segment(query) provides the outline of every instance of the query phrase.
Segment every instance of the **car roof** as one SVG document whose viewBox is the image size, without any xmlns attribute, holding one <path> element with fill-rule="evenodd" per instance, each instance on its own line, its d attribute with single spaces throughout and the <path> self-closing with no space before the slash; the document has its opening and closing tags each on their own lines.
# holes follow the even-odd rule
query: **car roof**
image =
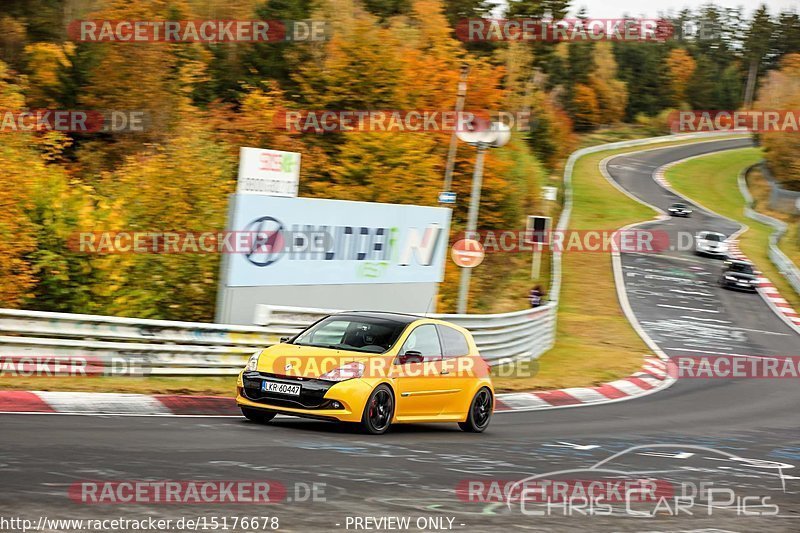
<svg viewBox="0 0 800 533">
<path fill-rule="evenodd" d="M 372 311 L 344 311 L 346 312 L 337 313 L 336 316 L 353 316 L 391 320 L 402 323 L 407 324 L 423 319 L 421 316 L 396 312 Z"/>
<path fill-rule="evenodd" d="M 705 230 L 699 232 L 699 235 L 716 235 L 720 236 L 725 237 L 725 235 L 719 232 Z"/>
</svg>

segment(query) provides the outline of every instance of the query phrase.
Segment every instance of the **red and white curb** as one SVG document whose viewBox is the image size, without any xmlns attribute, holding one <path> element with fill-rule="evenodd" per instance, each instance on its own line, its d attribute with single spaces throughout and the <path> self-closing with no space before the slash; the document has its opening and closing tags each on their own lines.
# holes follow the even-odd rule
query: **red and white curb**
<svg viewBox="0 0 800 533">
<path fill-rule="evenodd" d="M 117 415 L 175 416 L 190 415 L 215 416 L 231 416 L 242 415 L 233 398 L 227 397 L 203 396 L 157 395 L 110 393 L 61 392 L 38 391 L 0 391 L 0 413 L 48 413 L 52 414 Z"/>
<path fill-rule="evenodd" d="M 629 377 L 593 387 L 570 388 L 548 391 L 498 394 L 496 400 L 496 412 L 513 411 L 527 411 L 580 406 L 594 404 L 602 404 L 626 400 L 654 393 L 667 387 L 674 382 L 674 378 L 669 376 L 666 362 L 657 358 L 646 358 L 641 370 Z"/>
<path fill-rule="evenodd" d="M 240 411 L 232 397 L 130 394 L 34 391 L 0 391 L 0 413 L 36 413 L 90 415 L 172 416 L 241 416 Z M 497 412 L 539 410 L 619 401 L 651 393 L 665 387 L 673 379 L 667 376 L 666 363 L 658 359 L 648 358 L 640 371 L 627 378 L 590 388 L 574 388 L 537 392 L 497 394 L 496 407 Z"/>
<path fill-rule="evenodd" d="M 762 275 L 760 271 L 755 271 L 759 275 L 758 282 L 759 280 L 758 291 L 762 296 L 771 306 L 789 322 L 796 326 L 800 326 L 800 315 L 792 306 L 788 301 L 781 296 L 779 290 L 774 286 L 770 280 Z M 739 247 L 738 241 L 734 241 L 729 244 L 730 255 L 738 259 L 750 261 L 742 252 Z"/>
</svg>

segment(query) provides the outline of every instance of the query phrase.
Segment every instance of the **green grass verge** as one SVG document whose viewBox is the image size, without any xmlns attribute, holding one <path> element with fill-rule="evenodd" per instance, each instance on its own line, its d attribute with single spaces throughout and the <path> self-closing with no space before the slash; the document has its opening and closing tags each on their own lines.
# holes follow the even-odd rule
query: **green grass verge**
<svg viewBox="0 0 800 533">
<path fill-rule="evenodd" d="M 800 215 L 794 215 L 779 211 L 774 210 L 769 207 L 769 201 L 771 190 L 770 184 L 763 175 L 760 166 L 755 168 L 747 175 L 748 187 L 754 199 L 754 209 L 762 213 L 784 221 L 788 224 L 788 230 L 779 243 L 781 249 L 796 265 L 800 265 Z"/>
<path fill-rule="evenodd" d="M 769 237 L 775 231 L 772 227 L 749 218 L 744 215 L 745 202 L 738 188 L 737 180 L 741 171 L 763 159 L 763 152 L 758 148 L 747 148 L 702 157 L 685 162 L 670 169 L 666 174 L 667 179 L 677 191 L 720 214 L 747 225 L 751 228 L 740 236 L 740 247 L 743 253 L 776 285 L 782 296 L 796 308 L 800 308 L 800 298 L 771 261 L 768 256 Z"/>
<path fill-rule="evenodd" d="M 619 306 L 613 274 L 610 253 L 567 253 L 562 256 L 562 290 L 555 347 L 538 360 L 538 372 L 532 377 L 495 377 L 495 386 L 500 390 L 539 390 L 568 387 L 590 386 L 625 377 L 641 368 L 643 354 L 652 353 L 633 329 Z M 628 148 L 594 154 L 581 158 L 576 164 L 573 175 L 574 203 L 569 228 L 575 230 L 614 230 L 629 224 L 654 218 L 655 214 L 651 209 L 627 197 L 610 184 L 600 173 L 599 164 L 606 157 L 637 151 Z M 688 144 L 684 141 L 641 147 L 642 150 Z"/>
</svg>

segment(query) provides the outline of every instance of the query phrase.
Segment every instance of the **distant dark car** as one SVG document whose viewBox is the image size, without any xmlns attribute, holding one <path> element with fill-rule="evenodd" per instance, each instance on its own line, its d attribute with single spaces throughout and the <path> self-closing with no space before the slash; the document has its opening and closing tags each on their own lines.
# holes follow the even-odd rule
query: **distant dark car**
<svg viewBox="0 0 800 533">
<path fill-rule="evenodd" d="M 752 264 L 746 261 L 735 260 L 725 261 L 725 268 L 720 278 L 720 285 L 725 288 L 749 291 L 755 291 L 758 286 L 758 278 Z"/>
<path fill-rule="evenodd" d="M 682 203 L 674 203 L 669 207 L 668 211 L 671 216 L 685 217 L 689 217 L 693 211 L 686 204 Z"/>
</svg>

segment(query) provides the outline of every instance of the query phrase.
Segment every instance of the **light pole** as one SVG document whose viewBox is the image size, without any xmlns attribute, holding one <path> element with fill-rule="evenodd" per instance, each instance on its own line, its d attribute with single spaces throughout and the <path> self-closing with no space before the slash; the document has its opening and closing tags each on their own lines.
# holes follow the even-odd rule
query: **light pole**
<svg viewBox="0 0 800 533">
<path fill-rule="evenodd" d="M 488 149 L 494 147 L 503 147 L 510 139 L 510 129 L 506 124 L 499 122 L 493 122 L 490 128 L 482 131 L 461 131 L 457 133 L 459 139 L 477 148 L 477 156 L 474 170 L 466 232 L 467 239 L 471 237 L 477 229 L 477 225 L 482 184 L 482 179 L 485 154 Z M 467 312 L 468 295 L 471 276 L 471 268 L 462 267 L 461 271 L 457 312 L 462 315 Z"/>
<path fill-rule="evenodd" d="M 451 137 L 446 165 L 443 191 L 447 193 L 451 192 L 452 184 L 452 176 L 457 146 L 457 132 L 454 132 Z M 460 117 L 463 110 L 467 89 L 467 78 L 470 69 L 468 64 L 464 63 L 461 67 L 460 78 L 457 91 L 456 114 L 457 119 L 460 121 Z"/>
</svg>

